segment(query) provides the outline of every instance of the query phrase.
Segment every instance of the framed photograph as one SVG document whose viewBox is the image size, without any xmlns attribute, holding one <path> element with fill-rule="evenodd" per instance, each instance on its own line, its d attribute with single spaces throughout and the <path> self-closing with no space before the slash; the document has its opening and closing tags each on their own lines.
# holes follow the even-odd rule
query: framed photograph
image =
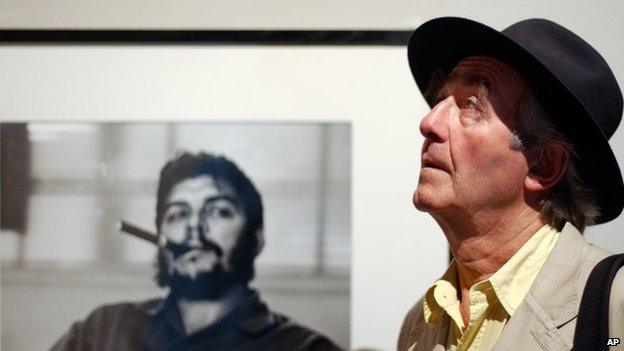
<svg viewBox="0 0 624 351">
<path fill-rule="evenodd" d="M 162 298 L 176 289 L 172 284 L 162 286 L 156 277 L 162 269 L 156 264 L 159 247 L 131 229 L 136 227 L 155 237 L 164 233 L 170 210 L 159 210 L 168 183 L 183 184 L 185 179 L 202 179 L 198 175 L 205 174 L 237 188 L 235 178 L 219 170 L 230 163 L 236 165 L 257 189 L 261 206 L 257 216 L 250 209 L 243 212 L 248 227 L 254 218 L 261 223 L 263 244 L 254 262 L 255 274 L 249 285 L 269 307 L 347 347 L 349 342 L 350 254 L 350 185 L 351 125 L 343 123 L 169 123 L 89 123 L 30 122 L 26 123 L 2 123 L 2 181 L 3 349 L 47 349 L 63 335 L 75 321 L 83 319 L 99 305 Z M 208 220 L 202 227 L 206 236 L 227 252 L 226 244 L 218 239 L 225 221 Z M 253 200 L 236 191 L 243 208 L 251 208 Z M 234 212 L 227 204 L 216 204 L 218 211 Z M 193 189 L 192 193 L 210 191 L 209 185 Z M 178 176 L 164 170 L 182 168 Z M 197 172 L 196 167 L 204 167 L 207 171 Z M 297 144 L 296 152 L 291 151 L 292 144 Z M 35 335 L 28 331 L 38 329 Z"/>
<path fill-rule="evenodd" d="M 360 104 L 362 93 L 373 97 L 372 85 L 360 72 L 371 67 L 394 66 L 409 32 L 401 31 L 160 31 L 42 31 L 16 30 L 0 32 L 2 61 L 12 82 L 3 89 L 16 103 L 2 111 L 3 140 L 10 145 L 11 137 L 19 134 L 25 149 L 6 147 L 8 161 L 2 161 L 3 173 L 20 164 L 29 177 L 18 176 L 22 184 L 6 188 L 28 191 L 17 198 L 28 199 L 21 208 L 23 227 L 2 230 L 3 349 L 44 349 L 57 342 L 75 321 L 83 320 L 102 304 L 143 301 L 168 294 L 154 283 L 155 246 L 142 240 L 117 232 L 120 219 L 156 234 L 154 222 L 159 171 L 166 162 L 183 150 L 213 152 L 231 158 L 257 186 L 265 202 L 266 244 L 256 263 L 256 279 L 251 283 L 270 308 L 327 337 L 344 349 L 352 347 L 353 296 L 352 251 L 353 216 L 353 135 L 358 131 L 352 117 L 355 111 L 380 110 L 373 104 Z M 374 117 L 373 123 L 379 127 L 360 129 L 360 133 L 383 133 L 384 120 Z M 384 211 L 382 203 L 364 206 L 367 213 Z M 386 153 L 370 143 L 372 160 Z M 34 338 L 23 325 L 36 325 L 41 332 Z M 404 87 L 412 89 L 409 79 L 401 77 Z M 378 188 L 378 197 L 390 189 L 385 186 Z M 440 249 L 442 263 L 445 259 L 445 248 Z M 389 176 L 373 171 L 372 177 Z M 3 190 L 3 199 L 13 194 Z M 331 90 L 324 85 L 332 78 Z M 402 73 L 406 67 L 395 66 Z"/>
</svg>

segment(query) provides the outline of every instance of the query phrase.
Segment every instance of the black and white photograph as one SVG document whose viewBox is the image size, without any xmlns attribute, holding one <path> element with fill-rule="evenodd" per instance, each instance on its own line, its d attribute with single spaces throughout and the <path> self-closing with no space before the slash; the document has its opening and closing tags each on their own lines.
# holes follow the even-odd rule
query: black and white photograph
<svg viewBox="0 0 624 351">
<path fill-rule="evenodd" d="M 96 343 L 108 350 L 173 349 L 255 350 L 262 349 L 345 350 L 349 343 L 350 274 L 350 128 L 349 124 L 209 123 L 122 123 L 2 123 L 2 350 L 85 349 Z M 90 336 L 100 330 L 110 330 L 94 339 Z"/>
</svg>

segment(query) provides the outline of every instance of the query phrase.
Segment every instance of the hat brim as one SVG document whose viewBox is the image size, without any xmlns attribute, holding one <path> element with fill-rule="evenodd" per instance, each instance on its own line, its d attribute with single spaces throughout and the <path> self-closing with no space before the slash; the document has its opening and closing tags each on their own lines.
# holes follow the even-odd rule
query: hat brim
<svg viewBox="0 0 624 351">
<path fill-rule="evenodd" d="M 579 175 L 585 186 L 592 190 L 597 204 L 600 208 L 600 216 L 594 220 L 596 224 L 607 222 L 615 218 L 621 213 L 624 206 L 624 185 L 618 164 L 606 138 L 592 116 L 585 107 L 564 84 L 531 53 L 499 31 L 477 22 L 462 18 L 444 17 L 431 20 L 418 27 L 410 38 L 408 46 L 408 58 L 411 71 L 421 92 L 425 93 L 433 74 L 449 73 L 459 61 L 470 56 L 481 55 L 490 56 L 505 62 L 515 69 L 526 79 L 537 99 L 559 131 L 565 135 L 574 145 L 577 161 Z"/>
</svg>

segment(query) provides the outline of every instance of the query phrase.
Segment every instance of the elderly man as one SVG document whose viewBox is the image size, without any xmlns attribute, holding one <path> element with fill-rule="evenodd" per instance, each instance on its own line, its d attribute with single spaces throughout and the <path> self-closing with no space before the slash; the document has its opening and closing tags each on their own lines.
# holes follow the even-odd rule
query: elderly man
<svg viewBox="0 0 624 351">
<path fill-rule="evenodd" d="M 610 253 L 587 244 L 581 233 L 587 225 L 608 222 L 621 214 L 624 203 L 624 187 L 618 165 L 608 143 L 622 117 L 622 96 L 616 80 L 604 59 L 588 44 L 570 31 L 550 21 L 538 19 L 522 21 L 500 32 L 473 21 L 459 18 L 439 18 L 425 23 L 415 31 L 409 42 L 408 55 L 413 76 L 432 109 L 421 122 L 420 130 L 425 139 L 422 150 L 420 179 L 412 200 L 416 208 L 429 213 L 438 222 L 448 241 L 454 258 L 445 274 L 430 287 L 405 318 L 399 338 L 398 350 L 571 350 L 581 295 L 591 268 Z M 624 338 L 624 272 L 620 269 L 611 295 L 610 336 Z"/>
<path fill-rule="evenodd" d="M 51 350 L 163 351 L 168 350 L 212 350 L 245 351 L 270 350 L 340 350 L 331 341 L 317 333 L 292 322 L 285 316 L 270 312 L 257 293 L 248 286 L 254 275 L 254 260 L 263 247 L 263 208 L 260 195 L 245 174 L 228 159 L 207 154 L 190 154 L 186 153 L 166 164 L 161 172 L 157 196 L 156 219 L 159 246 L 157 280 L 160 286 L 171 288 L 167 298 L 137 303 L 125 303 L 106 306 L 96 309 L 84 322 L 76 323 Z"/>
</svg>

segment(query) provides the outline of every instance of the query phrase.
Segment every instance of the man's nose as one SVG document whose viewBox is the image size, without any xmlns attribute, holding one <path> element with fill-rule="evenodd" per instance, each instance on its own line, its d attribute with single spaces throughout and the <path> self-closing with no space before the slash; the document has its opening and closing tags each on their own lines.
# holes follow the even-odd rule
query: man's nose
<svg viewBox="0 0 624 351">
<path fill-rule="evenodd" d="M 439 102 L 422 120 L 420 124 L 420 131 L 423 136 L 433 142 L 444 142 L 448 136 L 448 126 L 449 118 L 453 112 L 453 110 L 456 106 L 455 101 L 453 96 L 450 96 Z"/>
<path fill-rule="evenodd" d="M 198 215 L 193 215 L 187 224 L 186 233 L 185 244 L 192 247 L 201 247 L 202 245 L 201 236 L 203 236 L 206 229 L 202 223 Z"/>
</svg>

